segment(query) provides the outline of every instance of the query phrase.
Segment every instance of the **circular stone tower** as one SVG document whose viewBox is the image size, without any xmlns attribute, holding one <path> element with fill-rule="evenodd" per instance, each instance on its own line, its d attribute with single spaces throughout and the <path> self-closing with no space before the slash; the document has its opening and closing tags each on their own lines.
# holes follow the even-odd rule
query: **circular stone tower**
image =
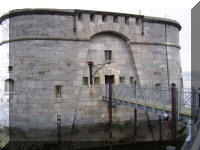
<svg viewBox="0 0 200 150">
<path fill-rule="evenodd" d="M 179 37 L 179 32 L 181 28 L 180 24 L 173 20 L 129 14 L 83 10 L 65 10 L 43 9 L 23 9 L 12 11 L 0 17 L 0 23 L 2 27 L 2 40 L 0 44 L 0 106 L 2 109 L 1 115 L 7 115 L 7 117 L 0 117 L 2 123 L 8 126 L 8 121 L 11 129 L 24 133 L 16 136 L 35 138 L 42 138 L 51 137 L 56 139 L 57 133 L 57 116 L 61 116 L 62 126 L 67 128 L 62 132 L 65 138 L 78 137 L 83 137 L 84 133 L 80 129 L 83 127 L 88 129 L 87 133 L 97 133 L 89 130 L 94 127 L 101 127 L 108 122 L 108 116 L 107 103 L 102 100 L 102 88 L 108 81 L 112 80 L 113 84 L 118 85 L 118 84 L 143 86 L 157 86 L 166 87 L 173 82 L 179 87 L 182 87 L 181 78 L 181 71 Z M 113 121 L 119 123 L 129 120 L 133 117 L 133 109 L 125 106 L 115 106 L 113 114 Z M 93 82 L 90 82 L 89 61 L 94 62 L 93 71 Z M 98 138 L 104 138 L 106 134 L 101 133 Z"/>
</svg>

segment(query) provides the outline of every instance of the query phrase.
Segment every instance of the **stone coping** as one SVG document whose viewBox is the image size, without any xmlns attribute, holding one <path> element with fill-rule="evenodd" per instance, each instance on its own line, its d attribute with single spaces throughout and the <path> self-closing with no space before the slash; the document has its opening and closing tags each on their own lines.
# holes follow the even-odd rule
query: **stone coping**
<svg viewBox="0 0 200 150">
<path fill-rule="evenodd" d="M 40 36 L 42 37 L 23 37 L 15 38 L 3 41 L 0 41 L 0 46 L 6 43 L 17 41 L 21 41 L 34 40 L 51 40 L 66 41 L 90 41 L 90 39 L 85 39 L 73 38 L 57 37 L 44 37 Z M 166 42 L 146 42 L 134 41 L 130 41 L 129 44 L 135 44 L 150 45 L 159 45 L 168 46 L 175 47 L 179 49 L 181 49 L 180 45 L 170 43 Z"/>
<path fill-rule="evenodd" d="M 96 14 L 119 16 L 133 17 L 138 19 L 142 19 L 145 22 L 159 23 L 163 24 L 167 24 L 172 25 L 176 27 L 180 30 L 181 30 L 181 26 L 177 21 L 169 19 L 156 17 L 152 17 L 140 15 L 133 14 L 121 13 L 114 12 L 98 11 L 88 10 L 70 9 L 43 9 L 40 8 L 36 9 L 20 9 L 12 10 L 5 14 L 1 16 L 0 17 L 0 23 L 1 25 L 2 21 L 8 18 L 9 18 L 21 15 L 38 14 L 44 14 L 61 15 L 66 15 L 75 16 L 79 13 Z"/>
</svg>

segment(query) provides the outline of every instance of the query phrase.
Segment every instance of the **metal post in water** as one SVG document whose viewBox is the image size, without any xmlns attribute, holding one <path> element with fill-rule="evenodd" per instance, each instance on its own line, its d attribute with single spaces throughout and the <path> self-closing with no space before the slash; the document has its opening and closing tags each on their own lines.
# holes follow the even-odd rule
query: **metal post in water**
<svg viewBox="0 0 200 150">
<path fill-rule="evenodd" d="M 154 95 L 154 87 L 152 85 L 152 100 L 153 112 L 155 111 L 155 105 L 154 100 L 155 102 Z"/>
<path fill-rule="evenodd" d="M 61 115 L 57 115 L 57 131 L 58 145 L 58 150 L 61 150 Z"/>
<path fill-rule="evenodd" d="M 146 110 L 146 85 L 145 83 L 144 96 L 144 110 Z"/>
<path fill-rule="evenodd" d="M 109 140 L 110 144 L 109 145 L 109 149 L 112 150 L 112 84 L 110 80 L 109 85 L 109 130 L 110 128 L 109 133 Z"/>
<path fill-rule="evenodd" d="M 176 100 L 177 102 L 176 97 L 177 96 L 176 93 L 177 95 L 176 89 L 176 85 L 177 84 L 173 83 L 171 85 L 172 101 L 172 106 L 171 104 L 172 110 L 172 118 L 171 133 L 171 141 L 173 146 L 176 146 L 176 123 L 177 119 L 176 110 Z"/>
<path fill-rule="evenodd" d="M 137 90 L 137 86 L 135 84 L 135 93 L 136 105 L 136 109 L 138 107 L 137 98 L 138 100 Z"/>
<path fill-rule="evenodd" d="M 136 140 L 137 132 L 137 110 L 138 109 L 134 108 L 134 131 L 133 140 Z"/>
<path fill-rule="evenodd" d="M 162 122 L 161 117 L 159 114 L 159 140 L 162 141 L 162 123 L 161 120 Z"/>
</svg>

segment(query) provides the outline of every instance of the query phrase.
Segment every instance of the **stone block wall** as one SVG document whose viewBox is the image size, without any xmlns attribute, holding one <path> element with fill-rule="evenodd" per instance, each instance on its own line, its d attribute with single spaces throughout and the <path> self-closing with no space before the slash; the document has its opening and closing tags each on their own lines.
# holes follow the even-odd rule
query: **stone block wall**
<svg viewBox="0 0 200 150">
<path fill-rule="evenodd" d="M 180 69 L 179 38 L 178 40 L 180 26 L 176 21 L 159 18 L 154 18 L 142 16 L 126 14 L 102 12 L 75 10 L 16 10 L 7 15 L 2 16 L 0 19 L 3 31 L 3 37 L 0 46 L 0 85 L 0 103 L 1 113 L 0 120 L 3 125 L 7 123 L 4 118 L 9 118 L 9 122 L 9 126 L 13 128 L 21 128 L 27 131 L 35 131 L 35 133 L 27 135 L 24 137 L 37 138 L 40 131 L 53 131 L 49 136 L 47 133 L 40 135 L 40 138 L 50 137 L 55 138 L 57 125 L 57 115 L 61 115 L 62 121 L 62 126 L 66 128 L 67 133 L 71 133 L 71 128 L 74 123 L 78 126 L 91 125 L 108 122 L 108 112 L 107 103 L 102 100 L 102 88 L 105 84 L 105 75 L 114 75 L 114 83 L 119 84 L 119 77 L 125 77 L 125 84 L 130 85 L 130 77 L 134 77 L 134 81 L 140 86 L 149 85 L 153 86 L 159 83 L 163 86 L 167 86 L 168 78 L 170 83 L 174 82 L 180 87 L 181 74 Z M 105 66 L 94 75 L 100 79 L 99 85 L 94 85 L 92 90 L 90 86 L 83 85 L 83 77 L 89 77 L 89 72 L 88 61 L 93 61 L 95 65 L 106 63 L 104 50 L 112 50 L 112 56 L 111 64 Z M 122 106 L 117 106 L 113 111 L 113 121 L 123 123 L 125 121 L 133 119 L 133 108 Z M 14 80 L 14 91 L 9 93 L 5 93 L 5 82 L 8 78 Z M 56 98 L 55 88 L 58 84 L 61 88 L 62 98 Z M 106 21 L 102 21 L 102 14 L 106 14 Z M 94 22 L 90 20 L 91 14 L 95 15 Z M 113 16 L 118 16 L 118 21 L 114 23 Z M 9 72 L 7 66 L 12 66 L 13 70 Z M 142 115 L 141 111 L 141 120 L 145 120 Z M 99 67 L 94 67 L 95 72 Z M 128 17 L 128 23 L 124 21 Z M 8 102 L 9 104 L 9 113 L 8 110 Z"/>
</svg>

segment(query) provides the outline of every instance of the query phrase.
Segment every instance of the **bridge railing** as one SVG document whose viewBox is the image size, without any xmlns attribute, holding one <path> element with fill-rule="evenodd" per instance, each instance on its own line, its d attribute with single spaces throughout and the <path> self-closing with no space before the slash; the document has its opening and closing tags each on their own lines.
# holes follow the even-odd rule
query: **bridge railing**
<svg viewBox="0 0 200 150">
<path fill-rule="evenodd" d="M 172 90 L 175 91 L 176 108 L 177 120 L 181 119 L 185 117 L 186 121 L 188 121 L 188 136 L 186 140 L 186 142 L 182 148 L 182 150 L 190 149 L 196 136 L 198 132 L 198 129 L 200 129 L 200 87 L 199 89 L 193 88 L 189 89 L 185 88 L 177 88 L 173 89 L 172 87 L 168 88 L 160 88 L 160 89 L 152 87 L 145 86 L 143 87 L 139 87 L 127 85 L 112 85 L 112 98 L 117 100 L 126 101 L 138 104 L 138 103 L 142 102 L 143 106 L 152 105 L 150 106 L 155 108 L 156 104 L 160 104 L 156 106 L 160 106 L 162 110 L 167 110 L 172 111 L 172 96 L 174 98 L 174 91 L 172 95 Z M 107 98 L 109 97 L 109 86 L 105 85 L 102 95 Z M 136 106 L 138 105 L 133 105 Z"/>
<path fill-rule="evenodd" d="M 200 89 L 194 88 L 194 87 L 191 89 L 184 89 L 184 101 L 183 105 L 186 107 L 192 108 L 191 109 L 191 120 L 188 121 L 188 135 L 185 142 L 182 147 L 181 150 L 189 150 L 193 147 L 193 143 L 195 146 L 195 140 L 199 131 L 200 129 Z M 199 139 L 196 140 L 198 142 Z"/>
<path fill-rule="evenodd" d="M 153 105 L 160 102 L 160 103 L 164 104 L 164 106 L 172 104 L 171 103 L 171 89 L 166 88 L 164 89 L 158 89 L 150 87 L 144 86 L 146 87 L 139 87 L 128 85 L 112 85 L 112 97 L 116 99 L 124 100 L 125 101 L 129 101 L 134 100 L 141 101 L 145 104 L 151 104 Z M 109 93 L 109 89 L 108 85 L 105 85 L 105 87 L 103 90 L 103 96 L 104 96 L 108 97 Z"/>
<path fill-rule="evenodd" d="M 140 87 L 129 85 L 122 85 L 118 84 L 120 85 L 112 85 L 112 98 L 119 100 L 132 102 L 135 103 L 139 103 L 145 106 L 154 107 L 156 107 L 165 111 L 171 111 L 172 98 L 171 91 L 171 87 L 169 88 L 158 88 L 147 86 Z M 193 95 L 191 89 L 176 88 L 176 93 L 177 105 L 176 103 L 177 108 L 178 120 L 180 112 L 184 113 L 188 115 L 191 113 L 191 108 Z M 102 95 L 108 98 L 109 94 L 109 87 L 110 86 L 106 85 L 104 86 Z"/>
</svg>

